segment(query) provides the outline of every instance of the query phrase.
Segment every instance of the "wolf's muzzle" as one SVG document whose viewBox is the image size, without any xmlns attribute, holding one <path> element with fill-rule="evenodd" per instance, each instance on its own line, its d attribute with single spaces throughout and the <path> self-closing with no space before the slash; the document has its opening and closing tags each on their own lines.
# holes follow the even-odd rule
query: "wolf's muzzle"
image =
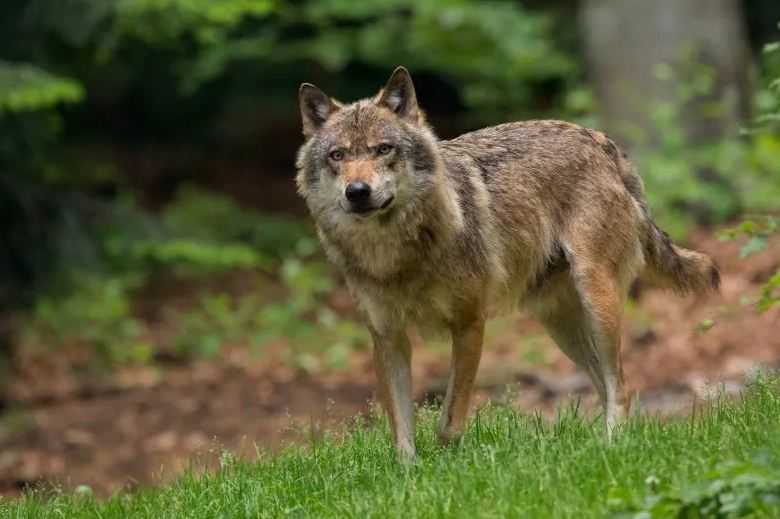
<svg viewBox="0 0 780 519">
<path fill-rule="evenodd" d="M 359 213 L 368 213 L 378 208 L 372 204 L 372 192 L 371 188 L 367 183 L 360 181 L 356 181 L 348 184 L 345 190 L 345 197 L 349 203 L 349 208 L 350 212 Z"/>
<path fill-rule="evenodd" d="M 365 216 L 374 212 L 381 212 L 390 207 L 396 198 L 391 195 L 380 204 L 374 202 L 371 196 L 364 198 L 356 198 L 350 199 L 348 195 L 345 194 L 347 201 L 346 206 L 342 205 L 342 207 L 346 212 Z"/>
</svg>

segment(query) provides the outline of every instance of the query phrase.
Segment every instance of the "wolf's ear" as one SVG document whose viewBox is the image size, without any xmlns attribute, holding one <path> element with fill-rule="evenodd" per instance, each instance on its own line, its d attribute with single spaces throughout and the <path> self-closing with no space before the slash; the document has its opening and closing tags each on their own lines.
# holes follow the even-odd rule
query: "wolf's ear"
<svg viewBox="0 0 780 519">
<path fill-rule="evenodd" d="M 384 88 L 378 93 L 377 105 L 386 107 L 400 117 L 416 124 L 419 119 L 419 110 L 414 87 L 409 71 L 404 66 L 400 66 L 395 69 Z"/>
<path fill-rule="evenodd" d="M 302 83 L 299 89 L 299 104 L 303 126 L 303 132 L 306 137 L 311 137 L 338 108 L 337 104 L 321 90 L 317 87 L 309 83 Z"/>
</svg>

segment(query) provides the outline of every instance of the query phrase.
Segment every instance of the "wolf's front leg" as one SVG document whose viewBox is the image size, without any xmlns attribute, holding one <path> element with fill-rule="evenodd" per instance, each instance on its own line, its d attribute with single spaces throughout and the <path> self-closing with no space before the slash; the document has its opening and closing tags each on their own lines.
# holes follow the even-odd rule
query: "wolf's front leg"
<svg viewBox="0 0 780 519">
<path fill-rule="evenodd" d="M 405 330 L 401 327 L 395 327 L 388 331 L 378 332 L 371 326 L 374 343 L 374 361 L 380 396 L 388 415 L 393 433 L 395 446 L 401 461 L 412 461 L 415 456 L 414 433 L 414 410 L 412 396 L 411 357 L 411 345 Z"/>
<path fill-rule="evenodd" d="M 438 436 L 441 442 L 446 444 L 460 438 L 464 430 L 468 414 L 472 392 L 481 356 L 485 323 L 483 316 L 475 316 L 470 319 L 459 323 L 452 328 L 452 361 L 447 391 L 443 405 L 442 412 L 438 425 Z"/>
</svg>

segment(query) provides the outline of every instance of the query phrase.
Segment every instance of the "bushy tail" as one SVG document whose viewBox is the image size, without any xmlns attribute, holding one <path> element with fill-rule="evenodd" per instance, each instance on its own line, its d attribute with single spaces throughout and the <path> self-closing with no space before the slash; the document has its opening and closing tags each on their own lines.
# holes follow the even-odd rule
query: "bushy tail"
<svg viewBox="0 0 780 519">
<path fill-rule="evenodd" d="M 648 273 L 650 278 L 654 283 L 671 288 L 680 294 L 701 293 L 712 290 L 717 291 L 720 284 L 720 275 L 717 266 L 712 258 L 705 254 L 680 247 L 673 244 L 668 234 L 659 228 L 652 220 L 648 220 L 647 233 L 644 244 Z"/>
<path fill-rule="evenodd" d="M 655 284 L 673 289 L 680 294 L 699 293 L 718 290 L 720 283 L 720 274 L 717 266 L 711 256 L 674 245 L 667 233 L 659 228 L 652 218 L 645 198 L 642 180 L 627 159 L 614 143 L 610 140 L 613 156 L 626 189 L 637 202 L 641 210 L 645 225 L 643 241 L 646 263 L 646 276 Z"/>
</svg>

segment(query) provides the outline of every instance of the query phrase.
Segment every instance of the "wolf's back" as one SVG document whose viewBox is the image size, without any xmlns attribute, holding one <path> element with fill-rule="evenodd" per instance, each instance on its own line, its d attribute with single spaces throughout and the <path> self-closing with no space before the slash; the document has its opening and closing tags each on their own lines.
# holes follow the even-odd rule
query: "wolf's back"
<svg viewBox="0 0 780 519">
<path fill-rule="evenodd" d="M 654 223 L 646 200 L 642 180 L 620 148 L 603 133 L 562 121 L 543 120 L 511 123 L 481 129 L 442 143 L 450 152 L 470 157 L 476 163 L 491 194 L 494 211 L 502 220 L 499 224 L 505 229 L 515 229 L 519 222 L 542 228 L 554 225 L 550 223 L 579 217 L 594 227 L 601 225 L 595 221 L 606 217 L 604 211 L 610 210 L 609 193 L 622 186 L 639 207 L 638 221 L 629 222 L 630 215 L 613 212 L 612 217 L 627 218 L 624 225 L 637 225 L 646 267 L 645 276 L 659 285 L 671 288 L 680 293 L 702 292 L 718 288 L 720 276 L 714 261 L 707 255 L 674 245 L 669 236 Z M 578 205 L 570 201 L 583 196 Z M 612 175 L 617 169 L 619 180 Z M 532 248 L 536 243 L 523 243 Z M 544 240 L 544 232 L 536 237 Z M 571 212 L 574 205 L 579 213 Z"/>
</svg>

